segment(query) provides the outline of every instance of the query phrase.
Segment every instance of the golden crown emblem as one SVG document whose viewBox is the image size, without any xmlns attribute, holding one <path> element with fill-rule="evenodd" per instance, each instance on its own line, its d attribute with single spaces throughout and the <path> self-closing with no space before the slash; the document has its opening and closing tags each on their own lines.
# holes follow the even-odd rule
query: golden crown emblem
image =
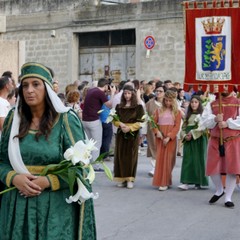
<svg viewBox="0 0 240 240">
<path fill-rule="evenodd" d="M 219 18 L 215 19 L 217 18 L 211 17 L 213 18 L 208 18 L 208 19 L 201 22 L 202 23 L 206 34 L 219 34 L 223 31 L 222 30 L 225 20 L 224 18 Z M 216 19 L 216 21 L 214 20 Z"/>
</svg>

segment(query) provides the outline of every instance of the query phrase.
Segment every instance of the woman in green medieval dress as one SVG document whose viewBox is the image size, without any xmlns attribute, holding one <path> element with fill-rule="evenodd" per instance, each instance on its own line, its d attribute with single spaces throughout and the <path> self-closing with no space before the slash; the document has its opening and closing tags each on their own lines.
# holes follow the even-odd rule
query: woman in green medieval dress
<svg viewBox="0 0 240 240">
<path fill-rule="evenodd" d="M 190 102 L 184 122 L 182 127 L 181 136 L 183 140 L 183 157 L 181 171 L 181 176 L 180 180 L 182 184 L 178 186 L 181 190 L 186 190 L 190 187 L 188 185 L 194 184 L 196 189 L 201 189 L 202 186 L 207 188 L 208 184 L 208 178 L 205 173 L 206 158 L 207 144 L 207 138 L 206 131 L 198 131 L 198 124 L 199 118 L 203 111 L 203 107 L 201 103 L 201 98 L 197 95 L 192 95 Z"/>
<path fill-rule="evenodd" d="M 66 200 L 70 195 L 69 186 L 56 175 L 39 176 L 39 173 L 43 170 L 46 165 L 59 163 L 63 158 L 64 152 L 77 141 L 85 139 L 85 134 L 81 122 L 74 112 L 63 106 L 60 100 L 52 89 L 52 82 L 53 74 L 51 70 L 41 64 L 35 63 L 27 63 L 22 66 L 21 73 L 21 83 L 19 89 L 19 98 L 16 105 L 16 109 L 11 111 L 5 121 L 0 148 L 0 178 L 7 187 L 16 187 L 16 189 L 9 191 L 3 195 L 0 213 L 0 221 L 2 226 L 0 229 L 0 239 L 5 240 L 48 240 L 52 239 L 63 240 L 76 240 L 74 239 L 92 240 L 96 239 L 95 219 L 92 199 L 88 200 L 80 205 L 76 203 L 67 204 Z"/>
</svg>

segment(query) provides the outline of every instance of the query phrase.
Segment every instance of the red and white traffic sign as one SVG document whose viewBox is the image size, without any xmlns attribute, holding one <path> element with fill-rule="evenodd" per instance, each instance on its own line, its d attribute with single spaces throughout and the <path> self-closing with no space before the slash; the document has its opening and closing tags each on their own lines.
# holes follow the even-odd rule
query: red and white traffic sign
<svg viewBox="0 0 240 240">
<path fill-rule="evenodd" d="M 147 36 L 144 41 L 144 44 L 147 49 L 150 50 L 155 46 L 155 40 L 153 36 Z"/>
</svg>

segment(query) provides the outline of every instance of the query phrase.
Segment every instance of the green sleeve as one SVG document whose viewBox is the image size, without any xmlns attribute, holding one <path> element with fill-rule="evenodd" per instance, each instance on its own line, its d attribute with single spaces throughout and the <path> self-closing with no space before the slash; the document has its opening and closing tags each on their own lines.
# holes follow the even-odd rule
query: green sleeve
<svg viewBox="0 0 240 240">
<path fill-rule="evenodd" d="M 14 110 L 11 110 L 6 118 L 4 122 L 2 134 L 0 144 L 0 180 L 6 185 L 7 185 L 6 181 L 7 179 L 8 173 L 11 178 L 15 175 L 14 174 L 15 174 L 9 160 L 8 153 L 8 145 L 11 127 Z M 13 174 L 9 174 L 11 171 Z"/>
</svg>

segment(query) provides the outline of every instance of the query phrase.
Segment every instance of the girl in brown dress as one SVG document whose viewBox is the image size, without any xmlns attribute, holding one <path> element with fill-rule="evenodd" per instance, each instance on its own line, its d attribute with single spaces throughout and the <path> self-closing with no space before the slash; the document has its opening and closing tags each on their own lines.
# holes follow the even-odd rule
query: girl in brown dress
<svg viewBox="0 0 240 240">
<path fill-rule="evenodd" d="M 144 114 L 144 110 L 142 106 L 138 104 L 136 94 L 134 89 L 131 85 L 126 85 L 123 90 L 121 101 L 116 107 L 116 113 L 119 117 L 119 121 L 113 121 L 114 125 L 118 128 L 116 136 L 116 143 L 114 157 L 114 180 L 119 182 L 118 187 L 126 187 L 130 189 L 133 188 L 133 183 L 135 180 L 138 158 L 138 148 L 139 134 L 139 130 L 141 126 L 140 122 L 143 122 L 142 118 Z"/>
</svg>

